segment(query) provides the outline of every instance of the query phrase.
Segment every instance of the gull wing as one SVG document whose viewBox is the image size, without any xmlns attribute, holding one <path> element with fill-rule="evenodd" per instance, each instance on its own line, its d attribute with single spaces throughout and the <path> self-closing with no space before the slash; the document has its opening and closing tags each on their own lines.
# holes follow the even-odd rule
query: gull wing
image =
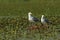
<svg viewBox="0 0 60 40">
<path fill-rule="evenodd" d="M 35 17 L 33 17 L 33 19 L 35 22 L 40 21 Z"/>
</svg>

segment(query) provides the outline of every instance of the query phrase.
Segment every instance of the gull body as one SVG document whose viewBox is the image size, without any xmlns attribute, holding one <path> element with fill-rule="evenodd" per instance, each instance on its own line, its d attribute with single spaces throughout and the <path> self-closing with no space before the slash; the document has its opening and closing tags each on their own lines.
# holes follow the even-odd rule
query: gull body
<svg viewBox="0 0 60 40">
<path fill-rule="evenodd" d="M 41 18 L 41 23 L 44 24 L 49 23 L 49 22 L 44 16 L 43 14 Z"/>
<path fill-rule="evenodd" d="M 28 15 L 28 20 L 31 22 L 35 22 L 39 21 L 37 18 L 33 17 L 31 12 L 29 12 Z"/>
</svg>

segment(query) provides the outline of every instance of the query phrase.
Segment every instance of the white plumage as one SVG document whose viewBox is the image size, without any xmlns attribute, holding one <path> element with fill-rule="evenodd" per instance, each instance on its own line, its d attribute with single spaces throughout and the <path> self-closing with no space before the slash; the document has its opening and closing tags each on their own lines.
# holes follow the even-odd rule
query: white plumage
<svg viewBox="0 0 60 40">
<path fill-rule="evenodd" d="M 28 15 L 28 20 L 31 22 L 35 22 L 39 21 L 39 20 L 31 15 L 33 13 L 29 12 Z"/>
<path fill-rule="evenodd" d="M 41 23 L 44 24 L 49 23 L 49 22 L 44 16 L 43 14 L 41 18 Z"/>
</svg>

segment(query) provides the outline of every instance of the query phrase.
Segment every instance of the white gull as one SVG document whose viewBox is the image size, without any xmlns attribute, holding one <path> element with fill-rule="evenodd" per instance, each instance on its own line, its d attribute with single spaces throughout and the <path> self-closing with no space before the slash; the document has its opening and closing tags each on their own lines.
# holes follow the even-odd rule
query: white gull
<svg viewBox="0 0 60 40">
<path fill-rule="evenodd" d="M 28 15 L 28 20 L 31 22 L 38 22 L 39 21 L 35 16 L 34 18 L 31 14 L 33 13 L 29 12 Z"/>
</svg>

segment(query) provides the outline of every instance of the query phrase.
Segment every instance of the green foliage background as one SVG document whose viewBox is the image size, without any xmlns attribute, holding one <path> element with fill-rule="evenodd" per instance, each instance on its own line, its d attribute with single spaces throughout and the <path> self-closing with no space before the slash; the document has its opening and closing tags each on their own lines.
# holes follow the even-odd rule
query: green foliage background
<svg viewBox="0 0 60 40">
<path fill-rule="evenodd" d="M 60 0 L 0 0 L 0 40 L 60 40 L 60 37 L 59 39 L 60 35 Z M 32 15 L 38 18 L 39 18 L 39 21 L 42 14 L 44 14 L 47 18 L 53 22 L 53 24 L 48 26 L 50 27 L 48 29 L 44 29 L 42 28 L 38 30 L 27 31 L 29 30 L 25 29 L 30 26 L 28 25 L 32 25 L 28 22 L 27 18 L 28 12 L 32 12 Z M 56 25 L 53 25 L 54 24 Z"/>
</svg>

